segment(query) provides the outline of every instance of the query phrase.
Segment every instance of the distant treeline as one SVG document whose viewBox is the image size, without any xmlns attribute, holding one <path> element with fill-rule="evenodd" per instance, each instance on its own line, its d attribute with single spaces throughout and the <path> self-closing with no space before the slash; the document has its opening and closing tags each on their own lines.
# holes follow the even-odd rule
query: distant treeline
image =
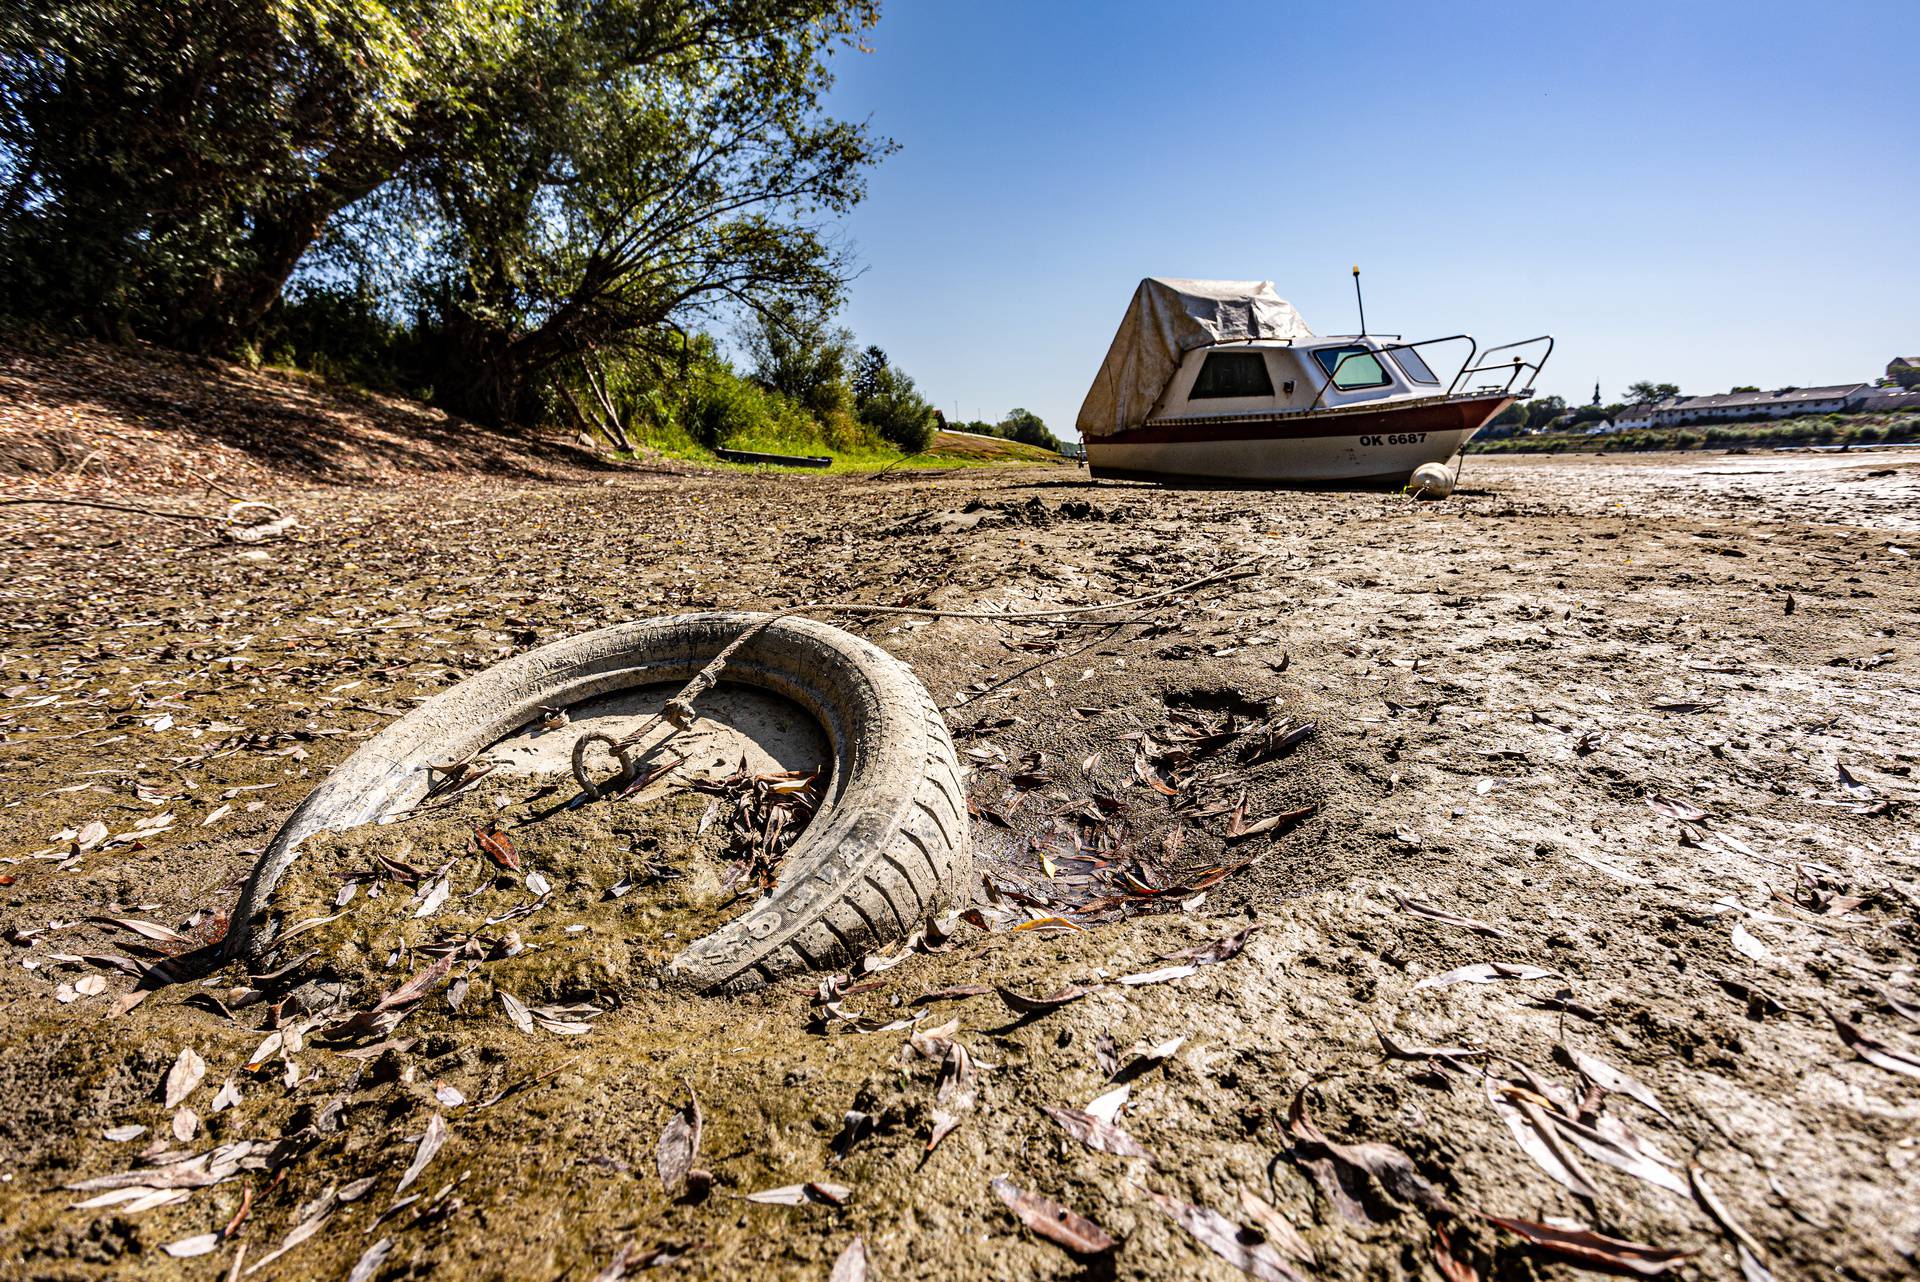
<svg viewBox="0 0 1920 1282">
<path fill-rule="evenodd" d="M 999 423 L 990 423 L 980 420 L 948 423 L 954 429 L 1003 438 L 1057 452 L 1061 449 L 1061 441 L 1050 430 L 1039 416 L 1024 408 L 1014 408 Z"/>
<path fill-rule="evenodd" d="M 269 4 L 52 0 L 10 7 L 0 27 L 0 314 L 13 323 L 301 367 L 418 396 L 485 423 L 565 423 L 630 445 L 635 434 L 713 444 L 820 440 L 838 448 L 919 449 L 934 431 L 935 413 L 904 374 L 829 329 L 853 267 L 832 228 L 864 196 L 866 175 L 894 144 L 824 110 L 833 52 L 857 47 L 878 16 L 877 0 L 285 0 Z M 739 372 L 710 334 L 739 335 L 754 368 Z"/>
<path fill-rule="evenodd" d="M 1829 414 L 1757 423 L 1730 423 L 1696 427 L 1636 429 L 1594 436 L 1577 433 L 1555 433 L 1487 438 L 1478 436 L 1466 448 L 1471 452 L 1561 453 L 1566 452 L 1609 452 L 1807 445 L 1859 445 L 1920 442 L 1920 415 Z"/>
</svg>

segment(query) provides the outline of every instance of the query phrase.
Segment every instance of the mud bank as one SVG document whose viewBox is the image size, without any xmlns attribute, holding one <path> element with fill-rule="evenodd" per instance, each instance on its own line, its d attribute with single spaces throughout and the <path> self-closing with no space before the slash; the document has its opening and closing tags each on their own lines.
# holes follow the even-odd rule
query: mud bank
<svg viewBox="0 0 1920 1282">
<path fill-rule="evenodd" d="M 9 1277 L 207 1277 L 263 1266 L 261 1277 L 426 1276 L 596 1276 L 618 1257 L 690 1277 L 824 1277 L 858 1236 L 876 1277 L 1240 1277 L 1162 1198 L 1268 1229 L 1224 1244 L 1315 1278 L 1432 1276 L 1437 1258 L 1497 1278 L 1569 1275 L 1567 1262 L 1484 1218 L 1565 1219 L 1685 1257 L 1646 1257 L 1694 1278 L 1740 1278 L 1743 1249 L 1779 1276 L 1908 1277 L 1920 1248 L 1920 1082 L 1896 1069 L 1920 1049 L 1914 800 L 1920 465 L 1892 452 L 1866 459 L 1685 456 L 1469 461 L 1463 492 L 1437 505 L 1386 495 L 1207 493 L 990 474 L 852 479 L 630 478 L 605 486 L 372 491 L 288 501 L 303 523 L 291 541 L 239 552 L 129 514 L 5 515 L 0 750 L 0 1031 L 0 1258 Z M 318 842 L 291 890 L 312 956 L 366 1008 L 433 966 L 428 928 L 479 940 L 388 1027 L 328 1044 L 285 984 L 225 970 L 130 1001 L 136 974 L 215 939 L 256 851 L 327 767 L 416 700 L 503 656 L 588 626 L 684 610 L 844 598 L 947 607 L 1070 605 L 1146 594 L 1259 553 L 1257 576 L 1094 625 L 840 619 L 914 665 L 943 708 L 969 767 L 989 912 L 852 972 L 823 998 L 817 978 L 715 1001 L 656 986 L 675 939 L 733 911 L 701 794 L 532 818 L 538 774 L 486 780 L 447 815 Z M 1093 1220 L 1119 1245 L 1088 1262 L 1033 1234 L 988 1186 L 1000 1174 Z M 693 1090 L 700 1101 L 705 1198 L 662 1186 L 656 1145 Z M 1410 1165 L 1382 1179 L 1288 1119 L 1296 1098 L 1331 1144 L 1392 1144 Z M 1047 1109 L 1086 1110 L 1099 1101 L 1136 1153 L 1089 1148 Z M 417 918 L 423 886 L 365 875 L 381 856 L 449 881 L 442 907 Z M 490 819 L 516 833 L 517 870 L 470 847 Z M 1251 740 L 1314 729 L 1271 757 Z M 539 915 L 487 923 L 542 895 Z"/>
</svg>

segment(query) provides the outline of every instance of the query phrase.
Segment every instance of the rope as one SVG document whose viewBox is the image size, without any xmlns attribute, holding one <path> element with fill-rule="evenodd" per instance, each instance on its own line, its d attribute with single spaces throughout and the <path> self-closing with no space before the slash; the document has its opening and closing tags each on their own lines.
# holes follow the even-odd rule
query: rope
<svg viewBox="0 0 1920 1282">
<path fill-rule="evenodd" d="M 1252 568 L 1275 554 L 1252 556 L 1218 571 L 1157 592 L 1123 600 L 1091 605 L 1020 611 L 956 611 L 844 601 L 815 602 L 792 606 L 763 616 L 750 623 L 671 698 L 660 711 L 632 733 L 618 740 L 601 731 L 582 733 L 574 742 L 571 757 L 572 772 L 578 785 L 594 802 L 603 799 L 602 789 L 587 776 L 586 765 L 587 751 L 596 743 L 604 745 L 621 766 L 620 782 L 635 776 L 632 748 L 665 719 L 677 733 L 690 727 L 696 718 L 692 701 L 716 684 L 727 663 L 743 645 L 778 621 L 793 616 L 819 613 L 838 614 L 884 614 L 931 618 L 1010 621 L 1063 617 L 1137 607 L 1250 573 Z"/>
</svg>

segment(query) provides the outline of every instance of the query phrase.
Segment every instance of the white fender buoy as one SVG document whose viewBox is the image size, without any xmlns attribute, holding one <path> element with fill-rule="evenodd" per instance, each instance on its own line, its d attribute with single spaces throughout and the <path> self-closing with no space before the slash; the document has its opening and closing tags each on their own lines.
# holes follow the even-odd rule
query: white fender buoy
<svg viewBox="0 0 1920 1282">
<path fill-rule="evenodd" d="M 1429 462 L 1421 465 L 1414 470 L 1409 479 L 1407 491 L 1417 498 L 1445 499 L 1454 491 L 1454 475 L 1444 463 Z"/>
</svg>

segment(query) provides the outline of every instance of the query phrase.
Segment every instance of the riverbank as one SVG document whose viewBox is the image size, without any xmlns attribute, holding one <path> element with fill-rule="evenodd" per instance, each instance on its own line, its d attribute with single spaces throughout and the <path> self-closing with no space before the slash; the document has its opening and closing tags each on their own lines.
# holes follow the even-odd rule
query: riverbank
<svg viewBox="0 0 1920 1282">
<path fill-rule="evenodd" d="M 1275 1259 L 1317 1279 L 1428 1276 L 1575 1277 L 1566 1264 L 1497 1222 L 1563 1217 L 1686 1259 L 1686 1277 L 1736 1280 L 1750 1248 L 1779 1276 L 1908 1277 L 1920 1248 L 1920 1082 L 1885 1065 L 1920 1052 L 1913 724 L 1920 724 L 1920 461 L 1899 454 L 1469 458 L 1455 497 L 1159 489 L 1023 469 L 862 476 L 629 475 L 534 485 L 485 477 L 267 494 L 299 522 L 281 541 L 233 547 L 134 512 L 1 509 L 0 686 L 1 1029 L 0 1272 L 24 1278 L 203 1278 L 282 1254 L 257 1277 L 342 1278 L 384 1242 L 369 1276 L 594 1277 L 616 1260 L 670 1262 L 677 1277 L 824 1277 L 858 1237 L 877 1278 L 1083 1277 L 1085 1265 L 1022 1225 L 989 1183 L 996 1176 L 1070 1206 L 1119 1241 L 1092 1269 L 1113 1278 L 1230 1279 L 1196 1207 L 1265 1229 Z M 1257 555 L 1258 574 L 1088 628 L 973 619 L 840 621 L 914 665 L 961 743 L 982 869 L 978 919 L 843 983 L 828 1007 L 810 978 L 737 999 L 686 998 L 647 984 L 682 896 L 717 874 L 688 792 L 649 810 L 592 812 L 566 832 L 526 822 L 539 780 L 487 781 L 466 800 L 506 819 L 521 868 L 488 876 L 459 833 L 382 827 L 315 868 L 364 872 L 309 933 L 337 949 L 499 915 L 551 880 L 546 906 L 496 925 L 388 1029 L 326 1043 L 269 980 L 230 970 L 130 1002 L 136 971 L 216 934 L 258 849 L 333 763 L 419 699 L 510 653 L 625 617 L 847 597 L 951 609 L 1053 607 L 1141 596 Z M 1101 817 L 1116 866 L 1169 893 L 1150 912 L 1088 913 L 1051 846 L 1077 809 Z M 1315 726 L 1290 752 L 1146 757 L 1228 719 Z M 705 1200 L 662 1188 L 656 1152 L 692 1087 L 700 1102 Z M 432 957 L 356 952 L 389 994 Z M 375 856 L 427 873 L 458 859 L 445 907 Z M 1131 1150 L 1067 1114 L 1098 1107 L 1139 1147 Z M 1229 838 L 1244 788 L 1243 828 L 1311 804 L 1311 816 Z"/>
</svg>

